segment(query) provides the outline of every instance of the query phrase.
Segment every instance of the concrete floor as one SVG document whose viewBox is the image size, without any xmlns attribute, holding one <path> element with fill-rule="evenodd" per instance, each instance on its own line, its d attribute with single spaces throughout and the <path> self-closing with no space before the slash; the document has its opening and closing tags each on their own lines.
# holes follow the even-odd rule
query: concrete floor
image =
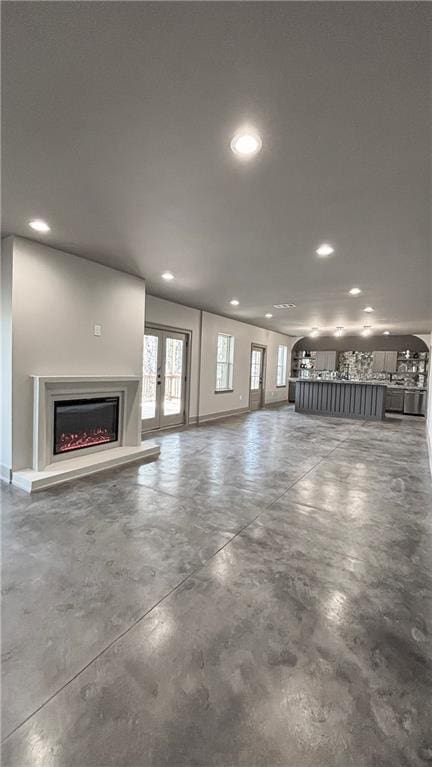
<svg viewBox="0 0 432 767">
<path fill-rule="evenodd" d="M 394 418 L 385 423 L 364 423 L 304 416 L 287 406 L 159 437 L 163 452 L 159 462 L 106 473 L 30 497 L 9 487 L 3 488 L 3 767 L 419 767 L 432 763 L 432 491 L 422 419 Z"/>
</svg>

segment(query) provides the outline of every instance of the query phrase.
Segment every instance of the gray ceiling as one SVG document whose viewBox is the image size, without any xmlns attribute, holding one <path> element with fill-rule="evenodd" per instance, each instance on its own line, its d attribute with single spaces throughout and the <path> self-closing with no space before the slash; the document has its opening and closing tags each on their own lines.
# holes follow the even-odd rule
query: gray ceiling
<svg viewBox="0 0 432 767">
<path fill-rule="evenodd" d="M 355 331 L 367 324 L 400 332 L 428 332 L 432 327 L 430 236 L 429 57 L 428 28 L 432 11 L 428 3 L 286 3 L 3 2 L 3 234 L 18 233 L 146 278 L 150 293 L 298 335 L 317 325 L 329 332 L 338 324 Z M 232 134 L 247 120 L 262 132 L 263 150 L 253 162 L 240 163 L 228 148 Z M 26 224 L 33 217 L 46 218 L 53 230 L 48 236 L 35 236 Z M 329 259 L 318 259 L 313 251 L 323 240 L 333 243 L 337 252 Z M 159 276 L 164 269 L 173 270 L 177 279 L 167 285 Z M 272 303 L 294 302 L 296 310 L 272 310 Z M 350 298 L 346 292 L 356 284 L 364 289 L 361 298 Z M 227 303 L 233 295 L 242 302 L 236 310 Z M 377 308 L 372 316 L 361 311 L 368 303 Z M 274 320 L 261 319 L 270 310 Z"/>
</svg>

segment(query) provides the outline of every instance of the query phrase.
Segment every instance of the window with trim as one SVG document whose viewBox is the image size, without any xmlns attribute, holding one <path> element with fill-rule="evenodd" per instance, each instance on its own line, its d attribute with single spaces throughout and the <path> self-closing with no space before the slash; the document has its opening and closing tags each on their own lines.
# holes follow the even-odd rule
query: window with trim
<svg viewBox="0 0 432 767">
<path fill-rule="evenodd" d="M 233 389 L 233 374 L 234 352 L 234 337 L 220 332 L 217 337 L 217 349 L 216 372 L 216 391 L 228 391 Z"/>
<path fill-rule="evenodd" d="M 283 345 L 278 345 L 277 364 L 277 381 L 276 383 L 278 387 L 282 387 L 286 386 L 287 380 L 287 347 Z"/>
</svg>

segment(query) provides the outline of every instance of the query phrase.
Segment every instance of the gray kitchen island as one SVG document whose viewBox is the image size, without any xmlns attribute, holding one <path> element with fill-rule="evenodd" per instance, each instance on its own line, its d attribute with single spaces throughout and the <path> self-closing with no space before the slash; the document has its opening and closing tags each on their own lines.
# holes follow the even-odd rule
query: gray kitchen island
<svg viewBox="0 0 432 767">
<path fill-rule="evenodd" d="M 295 394 L 295 410 L 298 412 L 366 420 L 384 420 L 385 414 L 386 386 L 372 383 L 334 380 L 297 380 Z"/>
</svg>

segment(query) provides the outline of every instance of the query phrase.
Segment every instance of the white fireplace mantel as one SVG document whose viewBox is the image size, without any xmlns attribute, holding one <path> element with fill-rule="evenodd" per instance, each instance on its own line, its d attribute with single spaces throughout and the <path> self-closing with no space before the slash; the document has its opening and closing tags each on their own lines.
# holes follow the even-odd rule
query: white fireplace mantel
<svg viewBox="0 0 432 767">
<path fill-rule="evenodd" d="M 73 478 L 134 461 L 157 457 L 160 451 L 159 446 L 147 441 L 141 443 L 141 378 L 132 376 L 31 376 L 33 383 L 33 467 L 13 472 L 12 483 L 29 492 L 63 482 Z M 61 456 L 61 460 L 53 460 L 53 425 L 52 417 L 55 399 L 89 396 L 107 396 L 118 395 L 120 400 L 119 444 L 113 447 L 105 445 L 100 447 L 78 452 L 72 457 Z"/>
</svg>

